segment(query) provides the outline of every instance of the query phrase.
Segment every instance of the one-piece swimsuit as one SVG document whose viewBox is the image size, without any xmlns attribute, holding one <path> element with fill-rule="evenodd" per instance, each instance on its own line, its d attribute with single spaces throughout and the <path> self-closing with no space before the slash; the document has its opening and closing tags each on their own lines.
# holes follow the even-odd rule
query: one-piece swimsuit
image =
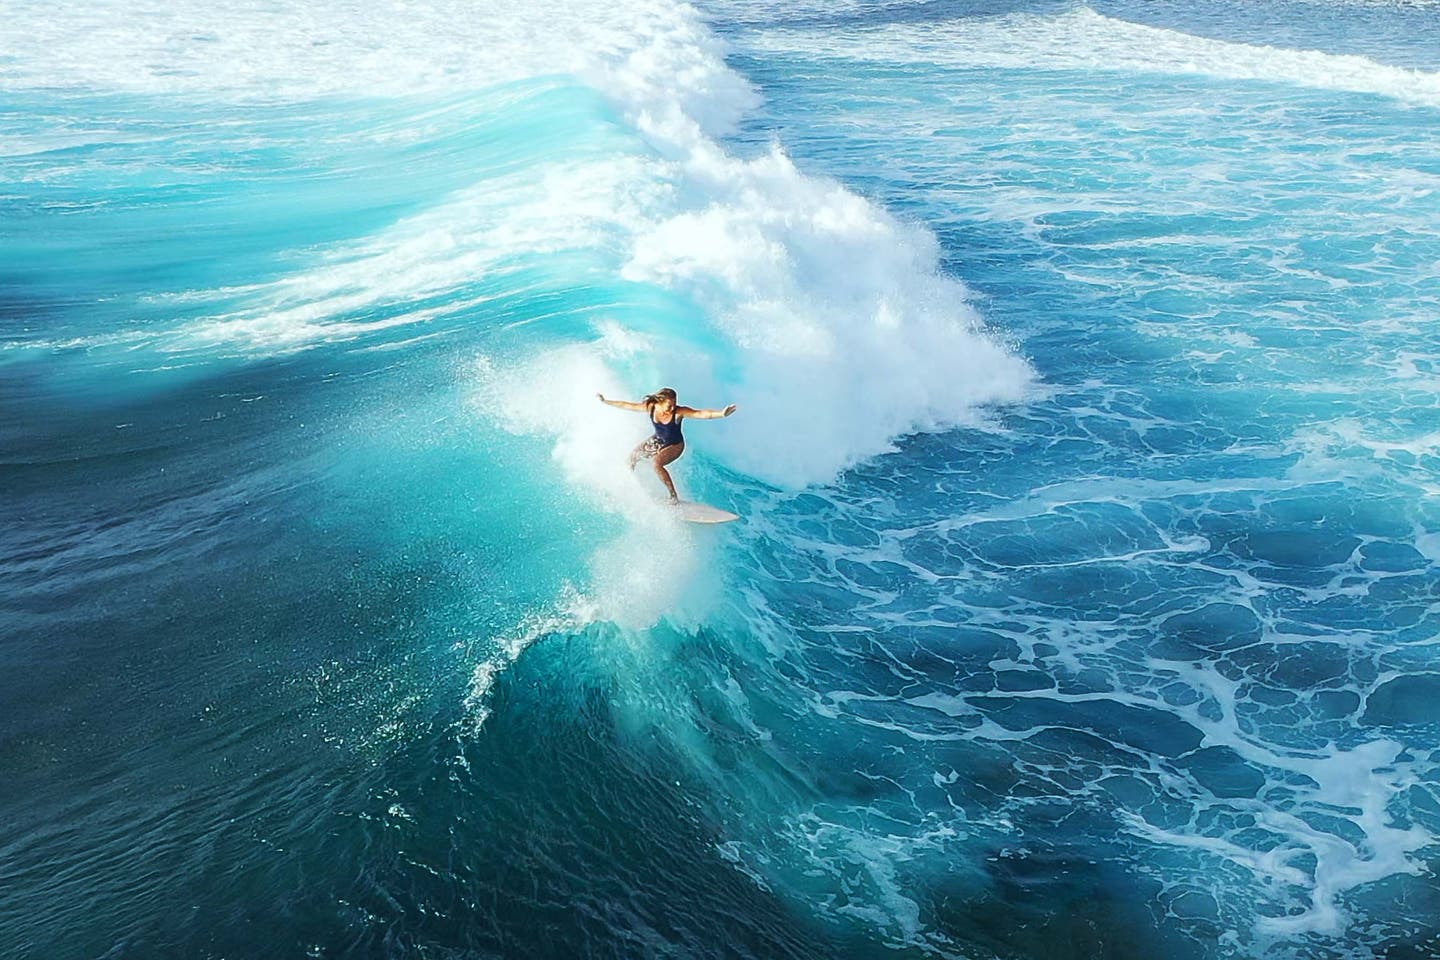
<svg viewBox="0 0 1440 960">
<path fill-rule="evenodd" d="M 651 458 L 667 447 L 684 443 L 681 428 L 681 419 L 676 411 L 672 409 L 672 419 L 668 422 L 661 422 L 655 419 L 654 404 L 649 407 L 649 414 L 655 433 L 640 443 L 630 455 L 630 466 L 633 470 L 638 460 Z"/>
</svg>

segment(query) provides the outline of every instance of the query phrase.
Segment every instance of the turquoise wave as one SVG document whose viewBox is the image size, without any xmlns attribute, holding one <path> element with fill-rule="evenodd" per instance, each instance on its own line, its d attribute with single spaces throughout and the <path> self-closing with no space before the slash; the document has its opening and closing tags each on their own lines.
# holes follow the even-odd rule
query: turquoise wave
<svg viewBox="0 0 1440 960">
<path fill-rule="evenodd" d="M 101 3 L 54 15 L 21 2 L 0 45 L 0 521 L 0 775 L 10 786 L 0 804 L 0 947 L 14 955 L 739 956 L 1389 956 L 1434 946 L 1436 613 L 1436 242 L 1435 37 L 1422 5 L 1306 2 L 1241 13 L 1223 5 L 1019 3 L 960 5 L 541 5 L 521 11 L 177 7 L 123 20 Z M 598 405 L 594 393 L 634 398 L 664 384 L 697 406 L 740 405 L 735 418 L 688 424 L 681 490 L 743 515 L 724 529 L 686 528 L 665 515 L 654 479 L 623 467 L 645 421 Z"/>
</svg>

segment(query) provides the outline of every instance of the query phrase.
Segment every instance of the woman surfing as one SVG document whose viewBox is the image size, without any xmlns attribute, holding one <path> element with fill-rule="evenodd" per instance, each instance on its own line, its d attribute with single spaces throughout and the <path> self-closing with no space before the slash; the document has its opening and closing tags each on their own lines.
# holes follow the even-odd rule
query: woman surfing
<svg viewBox="0 0 1440 960">
<path fill-rule="evenodd" d="M 720 410 L 692 408 L 678 405 L 676 390 L 665 387 L 637 402 L 606 399 L 602 394 L 597 393 L 598 399 L 604 404 L 622 409 L 648 413 L 655 432 L 636 446 L 629 456 L 629 465 L 632 470 L 641 459 L 651 459 L 656 473 L 668 491 L 671 504 L 678 504 L 678 496 L 666 466 L 680 457 L 684 451 L 684 441 L 681 428 L 684 419 L 717 419 L 730 416 L 736 411 L 736 404 L 731 404 Z"/>
</svg>

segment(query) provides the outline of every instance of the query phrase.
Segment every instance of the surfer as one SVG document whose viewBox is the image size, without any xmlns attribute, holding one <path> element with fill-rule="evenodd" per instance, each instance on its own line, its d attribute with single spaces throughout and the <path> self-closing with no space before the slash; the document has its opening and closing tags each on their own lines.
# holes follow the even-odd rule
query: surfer
<svg viewBox="0 0 1440 960">
<path fill-rule="evenodd" d="M 641 459 L 651 459 L 656 473 L 667 489 L 672 504 L 678 503 L 678 496 L 666 466 L 680 457 L 684 451 L 684 441 L 680 426 L 684 419 L 717 419 L 730 416 L 736 411 L 736 404 L 731 404 L 720 410 L 692 408 L 678 405 L 676 391 L 666 386 L 636 402 L 607 399 L 597 392 L 598 399 L 604 404 L 622 409 L 648 413 L 655 433 L 636 446 L 629 456 L 629 465 L 632 470 Z"/>
</svg>

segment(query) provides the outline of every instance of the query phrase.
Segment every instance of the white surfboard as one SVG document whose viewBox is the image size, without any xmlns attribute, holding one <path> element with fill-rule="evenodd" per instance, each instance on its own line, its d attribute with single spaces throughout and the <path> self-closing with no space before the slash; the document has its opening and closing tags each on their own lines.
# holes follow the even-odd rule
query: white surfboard
<svg viewBox="0 0 1440 960">
<path fill-rule="evenodd" d="M 739 520 L 739 515 L 711 506 L 681 499 L 674 507 L 681 519 L 695 523 L 714 524 Z"/>
</svg>

